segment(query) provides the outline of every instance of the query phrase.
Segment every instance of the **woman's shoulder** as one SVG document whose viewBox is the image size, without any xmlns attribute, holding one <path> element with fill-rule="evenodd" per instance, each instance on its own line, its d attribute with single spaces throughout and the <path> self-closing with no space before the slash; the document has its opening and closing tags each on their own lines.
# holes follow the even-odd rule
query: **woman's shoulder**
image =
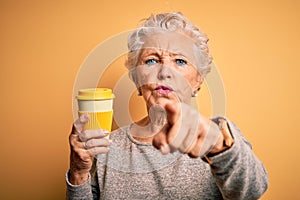
<svg viewBox="0 0 300 200">
<path fill-rule="evenodd" d="M 128 134 L 130 130 L 130 125 L 126 125 L 121 127 L 120 127 L 116 129 L 111 132 L 109 138 L 112 140 L 120 140 L 128 138 Z"/>
</svg>

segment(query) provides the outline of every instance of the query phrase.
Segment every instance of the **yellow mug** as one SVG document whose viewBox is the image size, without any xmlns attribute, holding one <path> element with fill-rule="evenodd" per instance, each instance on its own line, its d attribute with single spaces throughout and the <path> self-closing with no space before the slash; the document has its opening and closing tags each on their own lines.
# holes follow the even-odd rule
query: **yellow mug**
<svg viewBox="0 0 300 200">
<path fill-rule="evenodd" d="M 79 115 L 85 114 L 89 114 L 90 118 L 90 120 L 85 124 L 84 128 L 85 130 L 98 129 L 104 129 L 110 132 L 111 130 L 112 123 L 113 117 L 113 100 L 115 96 L 114 95 L 111 89 L 107 88 L 86 88 L 88 89 L 83 89 L 79 90 L 77 98 L 79 111 Z"/>
</svg>

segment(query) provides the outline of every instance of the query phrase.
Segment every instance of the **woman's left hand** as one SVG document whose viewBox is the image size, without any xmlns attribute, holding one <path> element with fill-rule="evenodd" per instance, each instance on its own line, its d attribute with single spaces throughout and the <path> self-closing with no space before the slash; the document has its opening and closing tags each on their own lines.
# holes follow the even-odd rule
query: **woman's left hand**
<svg viewBox="0 0 300 200">
<path fill-rule="evenodd" d="M 193 109 L 188 105 L 181 103 L 176 103 L 168 103 L 161 105 L 166 112 L 167 118 L 166 122 L 162 129 L 154 136 L 153 141 L 153 145 L 158 149 L 164 154 L 167 154 L 174 151 L 178 150 L 183 153 L 185 153 L 194 158 L 198 157 L 202 157 L 209 153 L 217 153 L 222 151 L 227 148 L 223 144 L 224 138 L 217 124 L 202 115 L 197 111 Z"/>
</svg>

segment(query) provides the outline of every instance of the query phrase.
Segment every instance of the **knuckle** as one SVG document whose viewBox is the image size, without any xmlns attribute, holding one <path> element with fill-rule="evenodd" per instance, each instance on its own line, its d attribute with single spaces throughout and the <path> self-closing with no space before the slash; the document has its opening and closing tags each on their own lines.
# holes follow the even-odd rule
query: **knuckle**
<svg viewBox="0 0 300 200">
<path fill-rule="evenodd" d="M 108 152 L 108 149 L 105 147 L 95 147 L 88 150 L 90 154 L 90 155 L 94 156 L 98 154 L 102 154 Z"/>
<path fill-rule="evenodd" d="M 197 149 L 193 148 L 195 149 L 190 150 L 188 153 L 189 156 L 193 158 L 201 157 L 200 156 L 200 151 L 201 150 Z"/>
<path fill-rule="evenodd" d="M 96 144 L 95 139 L 91 139 L 86 142 L 87 146 L 91 147 L 95 146 L 95 142 Z"/>
<path fill-rule="evenodd" d="M 90 159 L 90 155 L 86 153 L 82 152 L 84 151 L 79 151 L 78 156 L 80 159 L 81 160 L 86 161 Z"/>
<path fill-rule="evenodd" d="M 153 141 L 154 144 L 159 147 L 161 144 L 166 142 L 166 140 L 165 133 L 161 132 L 160 132 L 154 136 Z"/>
<path fill-rule="evenodd" d="M 223 149 L 223 145 L 215 145 L 211 151 L 212 152 L 221 152 Z"/>
<path fill-rule="evenodd" d="M 200 155 L 200 151 L 196 151 L 198 152 L 194 152 L 193 154 L 195 157 L 199 157 Z"/>
<path fill-rule="evenodd" d="M 77 143 L 77 137 L 73 135 L 70 135 L 69 138 L 69 142 L 72 147 L 75 147 Z"/>
<path fill-rule="evenodd" d="M 153 138 L 153 139 L 152 143 L 155 148 L 159 149 L 160 147 L 160 143 L 156 136 Z"/>
<path fill-rule="evenodd" d="M 83 128 L 74 122 L 73 124 L 72 131 L 74 134 L 78 133 L 76 134 L 81 133 L 82 129 Z"/>
<path fill-rule="evenodd" d="M 94 148 L 90 148 L 92 149 L 88 149 L 89 154 L 93 156 L 96 155 L 96 149 Z"/>
<path fill-rule="evenodd" d="M 193 153 L 188 153 L 188 156 L 192 158 L 198 158 L 200 156 Z"/>
<path fill-rule="evenodd" d="M 78 136 L 81 141 L 83 142 L 87 141 L 87 133 L 85 131 L 83 132 Z"/>
<path fill-rule="evenodd" d="M 75 135 L 70 134 L 69 137 L 69 141 L 71 141 L 74 136 Z"/>
</svg>

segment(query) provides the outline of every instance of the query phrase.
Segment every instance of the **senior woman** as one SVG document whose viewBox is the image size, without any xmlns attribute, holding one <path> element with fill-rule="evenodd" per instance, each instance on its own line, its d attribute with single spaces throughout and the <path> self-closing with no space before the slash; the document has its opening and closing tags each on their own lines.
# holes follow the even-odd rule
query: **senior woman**
<svg viewBox="0 0 300 200">
<path fill-rule="evenodd" d="M 102 130 L 83 130 L 84 124 L 89 120 L 89 116 L 85 115 L 80 116 L 74 123 L 69 139 L 71 151 L 70 162 L 70 168 L 66 176 L 67 180 L 67 199 L 201 199 L 258 199 L 267 189 L 267 175 L 263 165 L 254 154 L 249 143 L 242 135 L 239 130 L 231 121 L 224 117 L 207 118 L 190 106 L 191 98 L 195 96 L 200 88 L 205 76 L 210 70 L 211 59 L 207 45 L 208 40 L 204 34 L 180 13 L 161 13 L 150 17 L 129 36 L 128 43 L 129 52 L 126 64 L 129 70 L 129 76 L 136 85 L 140 96 L 144 99 L 149 114 L 142 119 L 112 132 L 107 140 L 108 131 Z"/>
</svg>

